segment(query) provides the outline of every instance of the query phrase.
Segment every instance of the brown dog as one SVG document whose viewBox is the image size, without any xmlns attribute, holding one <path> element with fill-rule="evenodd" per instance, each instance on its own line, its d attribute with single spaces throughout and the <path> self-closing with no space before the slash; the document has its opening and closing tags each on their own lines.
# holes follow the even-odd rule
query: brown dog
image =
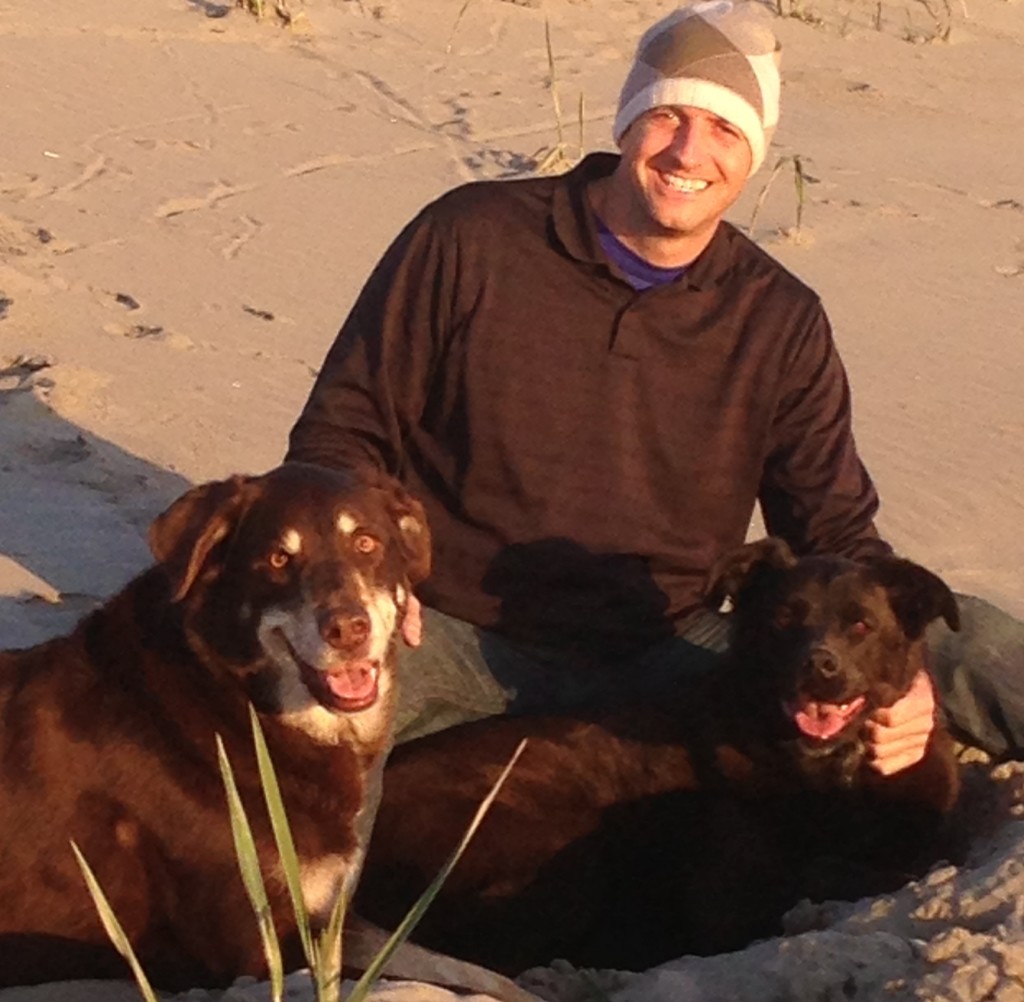
<svg viewBox="0 0 1024 1002">
<path fill-rule="evenodd" d="M 865 715 L 904 694 L 923 663 L 923 631 L 934 618 L 958 627 L 955 598 L 943 582 L 920 566 L 890 557 L 865 566 L 827 556 L 796 560 L 782 541 L 765 539 L 724 557 L 712 574 L 708 592 L 716 605 L 727 596 L 733 600 L 734 642 L 726 665 L 657 706 L 645 705 L 580 718 L 550 717 L 484 720 L 396 748 L 385 773 L 384 797 L 356 901 L 363 915 L 390 924 L 429 881 L 512 749 L 525 736 L 529 744 L 482 828 L 417 932 L 419 942 L 511 973 L 562 957 L 578 965 L 639 969 L 685 954 L 723 952 L 778 931 L 782 914 L 804 896 L 856 897 L 896 885 L 934 860 L 941 820 L 956 798 L 959 780 L 948 737 L 937 728 L 922 763 L 886 780 L 868 766 L 860 733 Z"/>
<path fill-rule="evenodd" d="M 239 974 L 265 970 L 256 925 L 237 871 L 214 736 L 223 738 L 256 837 L 278 926 L 289 942 L 291 966 L 302 963 L 254 763 L 248 706 L 258 709 L 298 846 L 306 906 L 322 919 L 340 891 L 350 892 L 361 865 L 392 728 L 394 647 L 411 585 L 428 574 L 430 540 L 421 507 L 393 482 L 366 485 L 345 474 L 293 463 L 260 477 L 239 477 L 194 488 L 173 504 L 154 524 L 149 537 L 157 563 L 64 638 L 0 657 L 0 987 L 75 977 L 123 977 L 128 968 L 110 949 L 68 844 L 74 839 L 94 869 L 152 980 L 166 988 L 226 984 Z"/>
</svg>

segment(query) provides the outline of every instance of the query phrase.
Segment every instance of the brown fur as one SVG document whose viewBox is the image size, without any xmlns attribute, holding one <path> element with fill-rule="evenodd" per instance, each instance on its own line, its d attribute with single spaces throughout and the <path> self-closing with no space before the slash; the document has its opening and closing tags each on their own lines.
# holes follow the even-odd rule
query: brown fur
<svg viewBox="0 0 1024 1002">
<path fill-rule="evenodd" d="M 578 965 L 640 969 L 684 954 L 722 952 L 778 930 L 782 913 L 804 896 L 853 897 L 894 886 L 935 859 L 942 820 L 957 796 L 958 776 L 947 734 L 937 728 L 922 763 L 886 780 L 869 767 L 860 734 L 865 715 L 901 696 L 923 662 L 923 627 L 941 615 L 955 628 L 958 616 L 952 592 L 925 568 L 892 557 L 865 567 L 835 558 L 794 558 L 783 542 L 771 539 L 730 553 L 714 571 L 709 589 L 715 604 L 728 595 L 735 602 L 735 638 L 728 664 L 666 702 L 579 716 L 484 720 L 396 748 L 386 770 L 384 796 L 357 901 L 361 912 L 379 923 L 392 923 L 438 868 L 502 765 L 524 736 L 529 744 L 480 831 L 416 934 L 420 942 L 511 973 L 562 957 Z M 844 702 L 864 694 L 863 711 L 827 740 L 809 740 L 782 709 L 802 688 L 824 688 L 815 698 Z M 827 648 L 827 679 L 815 677 Z"/>
<path fill-rule="evenodd" d="M 0 655 L 0 987 L 74 977 L 125 976 L 128 968 L 110 949 L 68 844 L 74 839 L 93 868 L 154 983 L 167 988 L 226 984 L 239 974 L 265 971 L 256 925 L 237 870 L 214 741 L 220 734 L 234 769 L 267 874 L 274 873 L 275 855 L 252 750 L 248 704 L 258 709 L 308 880 L 310 904 L 322 915 L 359 869 L 378 775 L 391 738 L 395 633 L 410 585 L 428 572 L 429 542 L 421 508 L 392 482 L 368 486 L 348 475 L 293 463 L 263 476 L 208 484 L 189 491 L 153 524 L 150 540 L 157 562 L 69 635 L 26 650 Z M 293 967 L 301 963 L 282 880 L 269 880 L 270 898 Z M 338 671 L 366 686 L 354 696 L 327 676 Z M 339 531 L 339 513 L 346 512 L 355 532 Z"/>
</svg>

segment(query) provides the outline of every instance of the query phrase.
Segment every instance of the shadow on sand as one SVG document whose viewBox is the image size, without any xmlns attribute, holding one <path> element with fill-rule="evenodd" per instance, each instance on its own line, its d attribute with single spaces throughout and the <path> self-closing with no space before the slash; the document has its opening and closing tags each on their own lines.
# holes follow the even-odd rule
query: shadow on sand
<svg viewBox="0 0 1024 1002">
<path fill-rule="evenodd" d="M 45 362 L 21 360 L 0 370 L 0 588 L 0 649 L 24 646 L 69 628 L 84 614 L 115 591 L 149 561 L 146 532 L 151 519 L 191 485 L 183 476 L 152 464 L 58 416 L 44 401 L 48 382 Z"/>
</svg>

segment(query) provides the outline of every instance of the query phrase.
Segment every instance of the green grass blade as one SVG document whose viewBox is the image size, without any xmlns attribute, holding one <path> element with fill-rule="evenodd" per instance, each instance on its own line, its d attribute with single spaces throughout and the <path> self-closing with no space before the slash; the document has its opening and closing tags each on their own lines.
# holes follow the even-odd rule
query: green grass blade
<svg viewBox="0 0 1024 1002">
<path fill-rule="evenodd" d="M 339 1002 L 341 995 L 341 981 L 342 959 L 340 934 L 331 939 L 326 930 L 320 936 L 317 951 L 317 963 L 312 969 L 316 1002 Z"/>
<path fill-rule="evenodd" d="M 564 157 L 564 152 L 561 146 L 556 146 L 548 151 L 540 162 L 534 167 L 534 171 L 539 174 L 545 174 L 555 169 L 560 164 Z"/>
<path fill-rule="evenodd" d="M 806 197 L 806 190 L 805 173 L 803 167 L 802 160 L 799 155 L 794 155 L 793 159 L 794 169 L 794 180 L 796 192 L 797 205 L 796 214 L 796 233 L 801 233 L 804 206 Z"/>
<path fill-rule="evenodd" d="M 549 70 L 549 84 L 556 121 L 559 148 L 564 148 L 564 141 L 562 117 L 556 82 L 555 64 L 552 47 L 549 21 L 545 16 L 545 38 Z"/>
<path fill-rule="evenodd" d="M 338 895 L 333 907 L 326 927 L 320 935 L 317 945 L 317 963 L 313 968 L 316 985 L 316 1002 L 339 1002 L 340 998 L 343 945 L 342 941 L 344 920 L 348 904 L 344 892 Z"/>
<path fill-rule="evenodd" d="M 472 0 L 464 0 L 464 2 L 459 10 L 451 29 L 445 48 L 445 53 L 450 55 L 456 31 L 471 1 Z"/>
<path fill-rule="evenodd" d="M 231 767 L 221 739 L 218 734 L 217 739 L 218 760 L 227 798 L 231 825 L 237 861 L 245 888 L 256 916 L 268 969 L 272 998 L 277 1002 L 283 998 L 283 965 L 280 947 L 265 887 L 260 869 L 258 855 L 250 824 L 244 810 Z"/>
<path fill-rule="evenodd" d="M 770 189 L 778 175 L 790 158 L 788 157 L 781 157 L 776 163 L 772 169 L 769 178 L 762 188 L 756 200 L 747 229 L 749 236 L 753 237 L 756 221 Z"/>
<path fill-rule="evenodd" d="M 284 876 L 292 903 L 299 935 L 307 962 L 312 968 L 314 960 L 310 922 L 302 891 L 299 862 L 276 775 L 257 714 L 250 704 L 250 714 L 253 737 L 261 783 Z"/>
<path fill-rule="evenodd" d="M 102 924 L 112 944 L 121 956 L 128 962 L 139 990 L 146 1002 L 159 1002 L 126 935 L 94 873 L 75 842 L 71 840 L 71 846 Z"/>
<path fill-rule="evenodd" d="M 585 118 L 584 107 L 585 101 L 583 91 L 580 91 L 578 102 L 578 159 L 582 160 L 585 152 L 584 143 L 584 126 Z"/>
<path fill-rule="evenodd" d="M 524 739 L 518 746 L 489 792 L 477 810 L 471 822 L 459 843 L 430 885 L 413 906 L 355 986 L 347 998 L 347 1002 L 364 1002 L 370 989 L 379 976 L 394 952 L 409 936 L 460 858 L 492 805 L 494 800 L 526 746 L 528 740 Z"/>
</svg>

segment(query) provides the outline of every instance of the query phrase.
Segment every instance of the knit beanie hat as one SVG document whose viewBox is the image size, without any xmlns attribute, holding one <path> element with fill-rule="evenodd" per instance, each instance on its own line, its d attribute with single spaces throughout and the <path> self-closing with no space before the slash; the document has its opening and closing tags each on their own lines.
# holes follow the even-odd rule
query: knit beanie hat
<svg viewBox="0 0 1024 1002">
<path fill-rule="evenodd" d="M 731 123 L 743 133 L 752 151 L 751 176 L 760 167 L 778 120 L 780 87 L 779 64 L 780 48 L 772 29 L 770 12 L 755 0 L 709 0 L 676 10 L 651 27 L 640 40 L 633 65 L 622 88 L 612 134 L 617 145 L 632 122 L 645 111 L 663 105 L 685 105 L 704 109 Z"/>
</svg>

